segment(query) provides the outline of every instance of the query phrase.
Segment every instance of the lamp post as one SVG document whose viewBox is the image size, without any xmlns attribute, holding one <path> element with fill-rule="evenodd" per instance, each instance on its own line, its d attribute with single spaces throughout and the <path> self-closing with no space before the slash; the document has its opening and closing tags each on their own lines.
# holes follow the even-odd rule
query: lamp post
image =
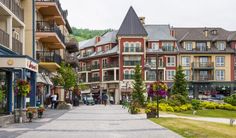
<svg viewBox="0 0 236 138">
<path fill-rule="evenodd" d="M 158 76 L 159 78 L 158 74 L 159 76 L 158 72 L 159 62 L 159 56 L 157 52 L 156 57 L 156 81 L 158 82 L 159 81 Z M 157 105 L 156 110 L 156 117 L 159 118 L 159 95 L 157 91 L 156 96 L 157 100 L 156 98 Z M 145 66 L 145 67 L 147 70 L 151 70 L 151 66 L 147 63 Z"/>
</svg>

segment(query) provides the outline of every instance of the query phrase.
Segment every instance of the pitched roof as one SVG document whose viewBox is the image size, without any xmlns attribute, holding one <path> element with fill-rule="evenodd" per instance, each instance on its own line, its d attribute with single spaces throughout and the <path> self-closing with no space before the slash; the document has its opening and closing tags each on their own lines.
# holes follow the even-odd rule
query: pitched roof
<svg viewBox="0 0 236 138">
<path fill-rule="evenodd" d="M 175 38 L 171 36 L 171 32 L 170 27 L 169 25 L 146 25 L 144 26 L 148 34 L 148 41 L 152 41 L 167 40 L 173 41 L 176 40 Z"/>
<path fill-rule="evenodd" d="M 208 28 L 202 27 L 204 28 L 174 28 L 175 32 L 175 37 L 180 41 L 184 40 L 203 41 L 208 41 L 213 40 L 211 41 L 220 40 L 228 40 L 228 38 L 230 34 L 230 32 L 221 28 Z M 206 30 L 208 31 L 208 35 L 207 38 L 204 34 L 204 30 Z M 217 30 L 217 34 L 212 34 L 211 32 L 215 30 L 216 32 Z"/>
<path fill-rule="evenodd" d="M 83 49 L 89 47 L 95 46 L 96 42 L 96 37 L 93 38 L 79 42 L 79 49 Z"/>
<path fill-rule="evenodd" d="M 96 44 L 97 46 L 100 45 L 111 43 L 116 43 L 116 40 L 117 30 L 113 30 L 115 31 L 111 31 L 106 33 L 102 36 L 101 35 L 101 40 Z"/>
<path fill-rule="evenodd" d="M 132 6 L 131 6 L 128 11 L 118 31 L 117 36 L 147 36 L 147 33 L 139 19 L 137 15 Z"/>
</svg>

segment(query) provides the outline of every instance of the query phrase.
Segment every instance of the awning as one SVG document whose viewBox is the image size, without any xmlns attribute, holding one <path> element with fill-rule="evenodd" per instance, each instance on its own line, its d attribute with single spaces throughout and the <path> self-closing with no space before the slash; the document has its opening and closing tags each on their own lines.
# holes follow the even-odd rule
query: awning
<svg viewBox="0 0 236 138">
<path fill-rule="evenodd" d="M 45 79 L 48 85 L 53 85 L 53 84 L 49 77 L 48 76 L 44 76 Z"/>
<path fill-rule="evenodd" d="M 38 73 L 37 76 L 37 83 L 42 83 L 47 84 L 46 80 L 43 78 L 42 74 Z"/>
</svg>

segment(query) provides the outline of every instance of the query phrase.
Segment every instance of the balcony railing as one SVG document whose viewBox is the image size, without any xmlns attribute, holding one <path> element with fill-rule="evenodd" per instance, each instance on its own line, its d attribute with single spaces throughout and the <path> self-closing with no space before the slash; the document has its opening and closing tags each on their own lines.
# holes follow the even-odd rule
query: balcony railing
<svg viewBox="0 0 236 138">
<path fill-rule="evenodd" d="M 124 74 L 124 79 L 129 80 L 134 79 L 134 75 L 132 74 Z"/>
<path fill-rule="evenodd" d="M 108 76 L 104 76 L 104 81 L 114 81 L 114 76 L 112 75 Z"/>
<path fill-rule="evenodd" d="M 134 48 L 126 47 L 124 50 L 124 52 L 143 52 L 144 51 L 143 48 Z"/>
<path fill-rule="evenodd" d="M 89 66 L 83 66 L 85 67 L 81 67 L 80 66 L 79 71 L 91 71 L 91 67 Z"/>
<path fill-rule="evenodd" d="M 54 51 L 50 52 L 52 51 L 37 51 L 36 54 L 37 56 L 37 60 L 41 62 L 54 62 L 58 64 L 62 63 L 61 62 L 61 56 Z"/>
<path fill-rule="evenodd" d="M 42 21 L 37 21 L 37 25 L 36 29 L 37 27 L 36 31 L 39 32 L 52 32 L 56 33 L 58 37 L 59 37 L 63 44 L 64 43 L 65 45 L 65 37 L 61 32 L 61 31 L 57 26 L 54 21 L 50 22 Z"/>
<path fill-rule="evenodd" d="M 127 66 L 132 66 L 141 65 L 141 61 L 124 61 L 124 65 Z"/>
<path fill-rule="evenodd" d="M 81 83 L 85 83 L 86 82 L 86 78 L 87 77 L 83 76 L 79 78 L 79 80 Z"/>
<path fill-rule="evenodd" d="M 98 64 L 94 64 L 96 65 L 92 65 L 91 68 L 93 70 L 100 69 L 100 65 Z"/>
<path fill-rule="evenodd" d="M 89 80 L 89 82 L 99 82 L 100 81 L 100 77 L 91 77 Z"/>
<path fill-rule="evenodd" d="M 192 65 L 193 68 L 214 68 L 214 63 L 212 62 L 193 62 Z"/>
<path fill-rule="evenodd" d="M 83 57 L 87 57 L 91 55 L 93 52 L 86 52 L 88 53 L 83 53 Z"/>
<path fill-rule="evenodd" d="M 116 62 L 113 62 L 105 64 L 104 63 L 103 68 L 110 68 L 119 67 L 119 64 Z"/>
<path fill-rule="evenodd" d="M 208 51 L 209 49 L 207 46 L 205 47 L 197 47 L 196 46 L 195 51 Z"/>
<path fill-rule="evenodd" d="M 148 62 L 146 63 L 152 67 L 150 68 L 156 68 L 156 63 Z M 159 62 L 159 66 L 158 67 L 160 68 L 165 67 L 164 64 L 164 62 Z"/>
<path fill-rule="evenodd" d="M 4 31 L 0 29 L 0 44 L 1 44 L 9 48 L 9 34 L 8 34 Z"/>
<path fill-rule="evenodd" d="M 9 9 L 22 21 L 24 21 L 24 10 L 13 0 L 0 0 L 1 3 L 3 4 Z"/>
<path fill-rule="evenodd" d="M 163 46 L 162 49 L 162 51 L 175 51 L 175 50 L 174 46 Z"/>
<path fill-rule="evenodd" d="M 12 38 L 12 51 L 13 51 L 21 55 L 22 55 L 23 50 L 23 46 L 22 42 L 21 42 L 18 40 L 14 38 Z"/>
<path fill-rule="evenodd" d="M 212 75 L 196 75 L 198 76 L 194 76 L 193 81 L 205 81 L 214 80 L 214 76 Z"/>
<path fill-rule="evenodd" d="M 59 10 L 64 19 L 65 21 L 66 19 L 67 18 L 64 10 L 62 9 L 61 4 L 59 0 L 36 0 L 36 2 L 55 2 L 56 3 Z"/>
</svg>

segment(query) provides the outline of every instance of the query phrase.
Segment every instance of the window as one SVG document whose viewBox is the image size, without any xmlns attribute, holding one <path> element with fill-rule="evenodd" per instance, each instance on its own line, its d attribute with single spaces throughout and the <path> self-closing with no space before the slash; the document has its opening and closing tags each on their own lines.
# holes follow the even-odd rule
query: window
<svg viewBox="0 0 236 138">
<path fill-rule="evenodd" d="M 155 50 L 159 50 L 159 43 L 152 43 L 151 48 L 151 49 Z"/>
<path fill-rule="evenodd" d="M 167 66 L 175 66 L 175 57 L 173 56 L 169 56 L 171 57 L 167 57 Z"/>
<path fill-rule="evenodd" d="M 107 63 L 107 59 L 102 59 L 102 63 L 103 67 L 105 67 Z"/>
<path fill-rule="evenodd" d="M 162 50 L 165 51 L 174 51 L 174 43 L 172 42 L 163 42 L 162 46 Z"/>
<path fill-rule="evenodd" d="M 222 56 L 217 56 L 216 59 L 216 66 L 224 66 L 225 60 L 226 59 Z"/>
<path fill-rule="evenodd" d="M 210 80 L 210 78 L 208 74 L 208 71 L 200 71 L 199 75 L 200 74 L 199 78 L 200 76 L 199 80 Z"/>
<path fill-rule="evenodd" d="M 175 75 L 175 70 L 167 70 L 166 73 L 167 78 L 165 79 L 169 80 L 173 80 Z"/>
<path fill-rule="evenodd" d="M 108 45 L 105 46 L 105 51 L 106 51 L 110 50 L 110 46 Z"/>
<path fill-rule="evenodd" d="M 130 71 L 126 70 L 125 69 L 124 74 L 129 74 L 129 72 Z"/>
<path fill-rule="evenodd" d="M 141 65 L 141 56 L 124 56 L 124 65 L 127 66 L 132 66 Z"/>
<path fill-rule="evenodd" d="M 201 51 L 207 51 L 207 46 L 205 42 L 198 42 L 196 46 L 196 50 Z"/>
<path fill-rule="evenodd" d="M 216 70 L 216 80 L 224 80 L 225 78 L 225 71 L 223 70 Z"/>
<path fill-rule="evenodd" d="M 186 42 L 185 47 L 185 49 L 191 51 L 192 49 L 192 42 Z"/>
<path fill-rule="evenodd" d="M 217 49 L 220 50 L 225 50 L 226 46 L 225 48 L 225 42 L 217 42 Z"/>
<path fill-rule="evenodd" d="M 149 81 L 156 81 L 156 71 L 150 71 L 152 70 L 146 72 L 146 80 Z"/>
<path fill-rule="evenodd" d="M 102 47 L 97 47 L 97 52 L 98 52 L 102 51 Z"/>
<path fill-rule="evenodd" d="M 183 74 L 184 73 L 185 74 L 185 78 L 186 80 L 190 80 L 190 70 L 184 70 Z"/>
<path fill-rule="evenodd" d="M 181 62 L 182 62 L 182 66 L 190 66 L 190 57 L 186 56 L 187 57 L 182 57 Z"/>
</svg>

